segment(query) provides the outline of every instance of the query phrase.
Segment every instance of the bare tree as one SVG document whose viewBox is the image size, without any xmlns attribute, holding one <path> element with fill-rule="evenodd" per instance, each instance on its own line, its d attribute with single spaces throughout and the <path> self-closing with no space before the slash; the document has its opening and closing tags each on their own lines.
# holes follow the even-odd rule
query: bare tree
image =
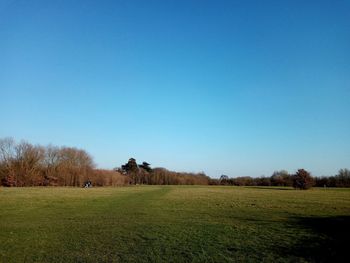
<svg viewBox="0 0 350 263">
<path fill-rule="evenodd" d="M 13 161 L 13 166 L 15 170 L 16 184 L 18 186 L 32 186 L 41 184 L 43 179 L 41 175 L 42 168 L 41 166 L 44 159 L 44 148 L 40 146 L 34 146 L 31 144 L 23 141 L 15 146 L 15 157 Z"/>
<path fill-rule="evenodd" d="M 44 174 L 44 178 L 43 185 L 51 185 L 55 186 L 58 185 L 59 174 L 60 154 L 60 148 L 55 146 L 49 145 L 45 147 L 45 154 L 43 162 Z"/>
<path fill-rule="evenodd" d="M 15 175 L 15 171 L 13 166 L 13 162 L 15 155 L 15 141 L 11 138 L 7 137 L 9 138 L 0 139 L 0 176 L 1 184 L 8 186 L 15 186 L 16 184 Z"/>
<path fill-rule="evenodd" d="M 59 171 L 61 175 L 61 179 L 63 179 L 63 185 L 68 186 L 66 185 L 73 186 L 82 186 L 83 181 L 87 180 L 92 172 L 94 165 L 92 158 L 88 153 L 82 150 L 76 148 L 66 147 L 62 147 L 59 152 Z"/>
</svg>

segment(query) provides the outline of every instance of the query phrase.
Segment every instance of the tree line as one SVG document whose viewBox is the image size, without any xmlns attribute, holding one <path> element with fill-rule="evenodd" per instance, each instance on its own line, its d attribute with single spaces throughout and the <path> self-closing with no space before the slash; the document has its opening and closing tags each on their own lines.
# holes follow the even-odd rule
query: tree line
<svg viewBox="0 0 350 263">
<path fill-rule="evenodd" d="M 209 185 L 209 177 L 202 173 L 182 173 L 170 171 L 164 168 L 151 168 L 147 161 L 141 164 L 137 164 L 135 159 L 131 158 L 127 163 L 119 168 L 112 170 L 96 169 L 93 159 L 90 154 L 84 150 L 72 147 L 60 147 L 51 145 L 45 146 L 31 144 L 25 141 L 17 143 L 11 138 L 0 139 L 0 186 L 5 186 L 9 187 L 14 186 L 20 187 L 27 186 L 69 186 L 82 187 L 87 181 L 91 182 L 93 186 L 116 186 L 136 184 L 165 185 Z"/>
<path fill-rule="evenodd" d="M 322 187 L 350 187 L 350 172 L 347 168 L 339 170 L 338 174 L 333 176 L 313 177 L 305 169 L 299 169 L 295 174 L 290 174 L 286 171 L 276 171 L 269 177 L 241 177 L 231 178 L 226 175 L 222 175 L 219 179 L 210 178 L 204 173 L 190 173 L 170 171 L 164 168 L 152 168 L 148 162 L 143 162 L 139 165 L 134 158 L 130 158 L 128 162 L 112 170 L 97 169 L 90 154 L 84 150 L 72 147 L 60 147 L 51 145 L 45 146 L 31 144 L 25 141 L 17 143 L 11 138 L 0 139 L 0 186 L 73 186 L 78 187 L 83 186 L 86 181 L 91 182 L 93 186 L 111 186 L 145 184 L 152 185 L 223 185 L 246 186 L 287 186 L 302 189 L 307 189 L 313 186 Z"/>
<path fill-rule="evenodd" d="M 86 180 L 94 181 L 94 184 L 100 186 L 107 186 L 124 185 L 128 179 L 114 171 L 103 170 L 95 169 L 95 165 L 91 156 L 84 150 L 72 147 L 60 147 L 51 145 L 45 146 L 37 145 L 33 145 L 25 141 L 17 143 L 11 138 L 0 139 L 0 185 L 5 186 L 15 186 L 19 187 L 26 186 L 82 186 Z"/>
<path fill-rule="evenodd" d="M 151 168 L 149 163 L 145 162 L 138 164 L 134 158 L 130 158 L 127 163 L 123 165 L 119 168 L 115 168 L 116 171 L 124 175 L 128 176 L 130 184 L 138 184 L 161 185 L 208 185 L 210 178 L 203 173 L 192 173 L 178 172 L 170 171 L 164 168 Z"/>
<path fill-rule="evenodd" d="M 332 176 L 328 176 L 314 177 L 307 171 L 303 169 L 300 169 L 293 174 L 291 174 L 284 170 L 279 171 L 275 171 L 270 177 L 260 176 L 262 177 L 241 177 L 231 178 L 226 175 L 222 175 L 219 179 L 211 179 L 209 183 L 213 185 L 223 185 L 246 186 L 284 186 L 305 189 L 312 187 L 350 187 L 350 170 L 346 169 L 340 169 L 337 175 Z"/>
</svg>

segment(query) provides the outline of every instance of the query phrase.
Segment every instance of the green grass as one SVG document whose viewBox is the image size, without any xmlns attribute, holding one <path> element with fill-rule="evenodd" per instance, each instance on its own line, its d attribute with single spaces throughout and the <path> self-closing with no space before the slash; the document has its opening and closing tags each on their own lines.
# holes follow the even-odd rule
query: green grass
<svg viewBox="0 0 350 263">
<path fill-rule="evenodd" d="M 337 262 L 347 254 L 346 248 L 349 243 L 350 207 L 350 189 L 316 189 L 301 191 L 284 188 L 173 186 L 139 186 L 135 187 L 81 189 L 77 188 L 0 188 L 0 262 L 172 262 L 297 262 L 322 261 Z"/>
</svg>

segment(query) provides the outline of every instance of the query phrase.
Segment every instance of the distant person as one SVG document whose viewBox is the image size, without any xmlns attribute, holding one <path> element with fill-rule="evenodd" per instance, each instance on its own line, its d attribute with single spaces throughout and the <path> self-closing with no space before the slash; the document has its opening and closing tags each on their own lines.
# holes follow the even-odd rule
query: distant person
<svg viewBox="0 0 350 263">
<path fill-rule="evenodd" d="M 84 183 L 84 188 L 91 188 L 92 186 L 92 182 L 89 180 Z"/>
</svg>

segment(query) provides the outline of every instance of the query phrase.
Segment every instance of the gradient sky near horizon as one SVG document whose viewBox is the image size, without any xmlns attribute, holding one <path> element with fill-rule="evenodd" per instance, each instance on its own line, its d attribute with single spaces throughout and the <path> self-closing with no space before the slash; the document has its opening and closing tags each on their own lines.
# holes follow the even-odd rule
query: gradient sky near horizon
<svg viewBox="0 0 350 263">
<path fill-rule="evenodd" d="M 35 144 L 50 144 L 72 146 L 86 149 L 93 157 L 99 168 L 114 168 L 134 156 L 139 162 L 146 161 L 155 166 L 180 171 L 203 171 L 214 178 L 224 174 L 231 176 L 270 176 L 273 171 L 283 169 L 293 172 L 299 168 L 304 168 L 316 175 L 333 175 L 341 168 L 350 168 L 350 1 L 298 1 L 193 1 L 187 0 L 131 1 L 32 1 L 0 0 L 0 137 L 12 137 L 17 140 L 24 139 Z"/>
</svg>

